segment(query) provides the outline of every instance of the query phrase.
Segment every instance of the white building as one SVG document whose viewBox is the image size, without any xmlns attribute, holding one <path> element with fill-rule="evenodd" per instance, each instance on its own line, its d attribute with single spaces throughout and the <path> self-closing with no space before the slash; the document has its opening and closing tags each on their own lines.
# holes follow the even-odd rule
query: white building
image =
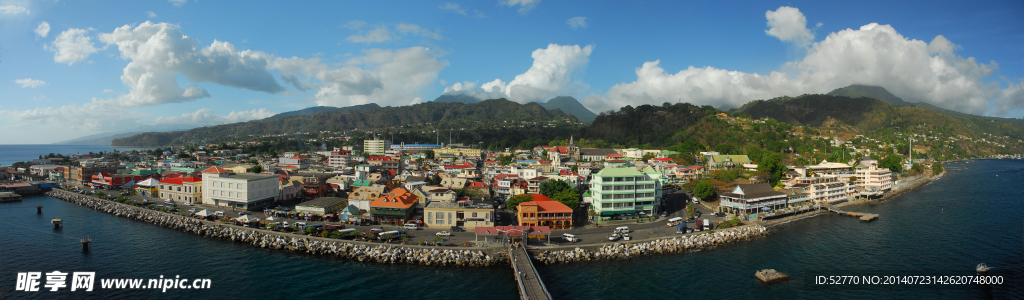
<svg viewBox="0 0 1024 300">
<path fill-rule="evenodd" d="M 857 168 L 856 174 L 857 178 L 856 185 L 859 186 L 864 187 L 866 191 L 873 192 L 877 191 L 886 192 L 892 189 L 893 185 L 892 172 L 886 168 L 878 168 L 877 164 L 866 164 L 862 161 L 862 165 Z"/>
<path fill-rule="evenodd" d="M 372 155 L 383 155 L 387 149 L 385 141 L 376 138 L 372 140 L 364 140 L 364 152 L 368 153 Z"/>
<path fill-rule="evenodd" d="M 219 167 L 212 167 L 202 171 L 203 179 L 202 199 L 204 204 L 237 208 L 246 210 L 270 205 L 279 194 L 279 176 L 271 174 L 236 174 Z"/>
</svg>

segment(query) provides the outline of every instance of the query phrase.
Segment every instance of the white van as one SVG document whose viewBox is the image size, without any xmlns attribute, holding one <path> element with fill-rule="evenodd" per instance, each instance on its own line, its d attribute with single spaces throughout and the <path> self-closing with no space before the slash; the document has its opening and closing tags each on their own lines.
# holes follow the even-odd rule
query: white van
<svg viewBox="0 0 1024 300">
<path fill-rule="evenodd" d="M 628 233 L 630 232 L 628 226 L 620 226 L 615 229 L 616 232 L 623 233 Z"/>
<path fill-rule="evenodd" d="M 704 219 L 703 222 L 703 226 L 704 230 L 708 230 L 712 229 L 712 225 L 709 221 L 708 219 Z"/>
<path fill-rule="evenodd" d="M 668 221 L 667 225 L 670 226 L 675 226 L 682 222 L 684 218 L 680 217 L 675 217 L 673 218 L 668 219 Z"/>
<path fill-rule="evenodd" d="M 386 236 L 388 237 L 395 238 L 399 237 L 402 234 L 398 231 L 397 230 L 393 231 L 388 231 L 379 233 L 378 236 L 382 237 L 382 238 Z"/>
<path fill-rule="evenodd" d="M 563 240 L 564 240 L 567 242 L 577 242 L 580 240 L 573 234 L 566 233 L 562 235 Z"/>
<path fill-rule="evenodd" d="M 408 230 L 415 230 L 419 229 L 419 226 L 417 224 L 413 223 L 408 223 L 404 225 L 404 228 Z"/>
</svg>

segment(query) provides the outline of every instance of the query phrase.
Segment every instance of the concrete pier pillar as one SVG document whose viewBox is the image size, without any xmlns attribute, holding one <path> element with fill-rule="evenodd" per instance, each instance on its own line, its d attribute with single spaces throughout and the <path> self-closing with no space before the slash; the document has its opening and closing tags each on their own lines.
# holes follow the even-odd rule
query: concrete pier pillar
<svg viewBox="0 0 1024 300">
<path fill-rule="evenodd" d="M 80 240 L 82 244 L 82 250 L 83 252 L 87 252 L 89 251 L 89 247 L 91 242 L 91 238 L 87 237 L 85 238 Z"/>
<path fill-rule="evenodd" d="M 42 210 L 43 206 L 42 205 L 38 205 L 36 206 L 37 210 L 37 214 L 42 214 Z"/>
</svg>

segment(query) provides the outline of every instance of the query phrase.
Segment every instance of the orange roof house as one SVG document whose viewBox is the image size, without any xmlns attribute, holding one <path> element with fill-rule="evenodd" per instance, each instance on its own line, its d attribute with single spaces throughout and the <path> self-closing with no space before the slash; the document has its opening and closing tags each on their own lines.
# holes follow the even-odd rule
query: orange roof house
<svg viewBox="0 0 1024 300">
<path fill-rule="evenodd" d="M 403 224 L 410 220 L 416 209 L 416 203 L 420 200 L 418 196 L 403 188 L 397 188 L 369 203 L 372 220 L 382 223 L 391 224 Z"/>
<path fill-rule="evenodd" d="M 520 226 L 547 226 L 553 229 L 568 229 L 572 228 L 572 216 L 573 210 L 567 206 L 557 201 L 553 201 L 549 198 L 540 194 L 530 194 L 535 200 L 519 204 L 517 211 L 517 218 Z"/>
</svg>

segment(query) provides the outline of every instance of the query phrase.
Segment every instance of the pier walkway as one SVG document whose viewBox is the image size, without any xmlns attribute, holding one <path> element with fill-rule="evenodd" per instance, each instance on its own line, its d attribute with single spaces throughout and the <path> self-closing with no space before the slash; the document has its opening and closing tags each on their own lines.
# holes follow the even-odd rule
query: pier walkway
<svg viewBox="0 0 1024 300">
<path fill-rule="evenodd" d="M 544 300 L 551 299 L 551 295 L 545 287 L 524 246 L 520 244 L 509 248 L 509 252 L 512 266 L 514 270 L 514 274 L 517 280 L 520 292 L 521 298 L 528 300 Z"/>
<path fill-rule="evenodd" d="M 837 208 L 830 207 L 827 209 L 831 212 L 833 212 L 854 217 L 859 217 L 863 221 L 870 221 L 878 218 L 880 216 L 877 214 L 864 213 L 854 212 L 849 212 L 837 209 Z"/>
</svg>

